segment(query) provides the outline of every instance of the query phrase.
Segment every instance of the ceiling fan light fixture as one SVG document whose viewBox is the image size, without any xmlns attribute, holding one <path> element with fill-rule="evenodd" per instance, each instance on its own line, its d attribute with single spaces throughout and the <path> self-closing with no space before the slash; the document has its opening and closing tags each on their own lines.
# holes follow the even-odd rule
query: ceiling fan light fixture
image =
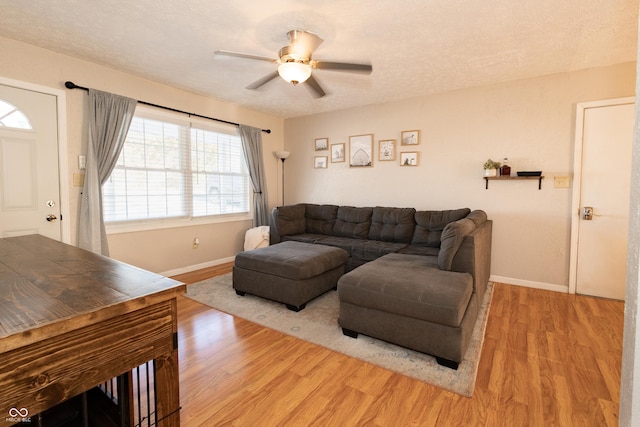
<svg viewBox="0 0 640 427">
<path fill-rule="evenodd" d="M 305 82 L 311 75 L 311 66 L 307 63 L 291 61 L 282 63 L 278 67 L 278 72 L 281 77 L 286 81 L 295 85 L 299 83 Z"/>
</svg>

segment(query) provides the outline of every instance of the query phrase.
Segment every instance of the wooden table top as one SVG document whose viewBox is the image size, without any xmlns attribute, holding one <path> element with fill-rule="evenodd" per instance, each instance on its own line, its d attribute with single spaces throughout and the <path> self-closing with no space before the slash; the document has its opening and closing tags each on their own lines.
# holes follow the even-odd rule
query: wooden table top
<svg viewBox="0 0 640 427">
<path fill-rule="evenodd" d="M 172 279 L 38 235 L 0 238 L 0 352 L 5 352 L 36 341 L 54 336 L 163 301 L 177 297 L 185 292 L 185 285 Z"/>
</svg>

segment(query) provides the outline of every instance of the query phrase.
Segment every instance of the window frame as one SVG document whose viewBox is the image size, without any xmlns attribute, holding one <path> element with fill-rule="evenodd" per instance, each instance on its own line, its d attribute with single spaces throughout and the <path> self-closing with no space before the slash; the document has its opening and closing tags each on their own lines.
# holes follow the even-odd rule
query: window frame
<svg viewBox="0 0 640 427">
<path fill-rule="evenodd" d="M 105 227 L 107 234 L 115 234 L 142 231 L 160 230 L 164 229 L 234 222 L 253 220 L 253 191 L 250 177 L 247 171 L 248 212 L 212 215 L 195 217 L 140 219 L 114 222 L 105 222 Z M 182 114 L 162 111 L 149 107 L 137 105 L 135 110 L 134 117 L 138 117 L 186 126 L 188 128 L 194 127 L 199 129 L 239 136 L 239 129 L 235 126 L 215 123 L 207 120 L 194 117 L 184 118 Z"/>
</svg>

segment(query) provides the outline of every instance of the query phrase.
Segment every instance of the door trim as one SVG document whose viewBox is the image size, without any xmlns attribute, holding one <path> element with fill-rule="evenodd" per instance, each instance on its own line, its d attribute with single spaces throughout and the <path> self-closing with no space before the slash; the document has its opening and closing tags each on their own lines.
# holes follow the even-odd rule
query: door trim
<svg viewBox="0 0 640 427">
<path fill-rule="evenodd" d="M 58 136 L 57 134 L 58 146 L 58 163 L 60 206 L 60 213 L 63 219 L 60 223 L 61 229 L 61 236 L 62 242 L 71 244 L 71 225 L 69 188 L 68 157 L 67 132 L 67 121 L 66 92 L 63 90 L 8 78 L 0 76 L 0 84 L 17 88 L 51 95 L 56 97 L 57 120 Z"/>
<path fill-rule="evenodd" d="M 584 116 L 585 110 L 590 108 L 607 107 L 619 105 L 631 104 L 635 103 L 635 97 L 626 97 L 596 101 L 580 103 L 576 104 L 575 131 L 574 150 L 573 185 L 571 215 L 571 234 L 570 257 L 569 288 L 569 294 L 575 294 L 577 287 L 577 265 L 578 239 L 580 223 L 580 216 L 579 212 L 581 204 L 580 196 L 581 192 L 581 185 L 583 148 Z"/>
</svg>

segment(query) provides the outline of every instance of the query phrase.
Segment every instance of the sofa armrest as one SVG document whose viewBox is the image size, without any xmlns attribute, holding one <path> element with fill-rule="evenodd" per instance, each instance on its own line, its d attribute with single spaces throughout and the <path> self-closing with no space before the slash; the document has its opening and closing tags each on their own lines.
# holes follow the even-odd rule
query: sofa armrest
<svg viewBox="0 0 640 427">
<path fill-rule="evenodd" d="M 465 272 L 469 273 L 473 276 L 474 290 L 481 298 L 484 295 L 490 275 L 492 235 L 492 220 L 487 220 L 477 225 L 475 230 L 465 237 L 458 251 L 454 257 L 451 270 L 458 272 Z"/>
<path fill-rule="evenodd" d="M 273 208 L 270 217 L 270 244 L 275 244 L 280 242 L 283 236 L 293 235 L 304 233 L 306 228 L 305 209 L 305 204 L 298 204 L 296 205 L 283 206 Z"/>
<path fill-rule="evenodd" d="M 270 223 L 269 224 L 270 232 L 269 230 L 270 239 L 270 245 L 276 244 L 281 242 L 282 240 L 275 218 L 277 214 L 276 210 L 278 209 L 277 207 L 273 208 L 271 214 L 269 218 Z"/>
</svg>

